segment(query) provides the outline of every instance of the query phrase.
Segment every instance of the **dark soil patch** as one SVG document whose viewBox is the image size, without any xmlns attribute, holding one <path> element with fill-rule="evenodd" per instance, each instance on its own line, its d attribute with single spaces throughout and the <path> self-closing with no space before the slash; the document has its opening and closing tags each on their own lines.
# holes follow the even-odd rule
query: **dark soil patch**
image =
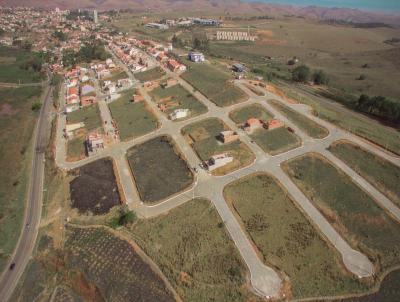
<svg viewBox="0 0 400 302">
<path fill-rule="evenodd" d="M 128 160 L 137 185 L 138 190 L 142 200 L 146 202 L 154 202 L 163 199 L 181 191 L 190 186 L 193 181 L 193 176 L 184 159 L 175 151 L 172 140 L 165 136 L 162 136 L 148 141 L 142 144 L 135 146 L 128 151 Z"/>
<path fill-rule="evenodd" d="M 70 190 L 72 207 L 78 209 L 80 213 L 84 213 L 91 212 L 96 215 L 105 214 L 113 207 L 121 203 L 120 197 L 113 169 L 112 161 L 108 159 L 101 159 L 75 170 L 78 176 L 70 182 Z"/>
</svg>

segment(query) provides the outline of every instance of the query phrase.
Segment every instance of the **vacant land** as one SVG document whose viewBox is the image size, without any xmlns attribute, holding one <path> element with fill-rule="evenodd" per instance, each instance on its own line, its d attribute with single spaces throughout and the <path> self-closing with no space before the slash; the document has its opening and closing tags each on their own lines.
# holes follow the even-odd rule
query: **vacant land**
<svg viewBox="0 0 400 302">
<path fill-rule="evenodd" d="M 164 112 L 168 115 L 177 109 L 189 109 L 190 113 L 188 117 L 193 117 L 203 113 L 207 112 L 207 107 L 193 96 L 193 95 L 181 86 L 178 84 L 171 87 L 165 88 L 159 87 L 153 90 L 149 93 L 155 100 L 158 104 L 162 104 L 167 108 Z"/>
<path fill-rule="evenodd" d="M 326 137 L 329 133 L 327 129 L 319 125 L 305 116 L 286 106 L 278 101 L 272 100 L 268 102 L 283 114 L 309 136 L 315 138 L 322 138 Z"/>
<path fill-rule="evenodd" d="M 301 145 L 301 139 L 295 134 L 290 131 L 285 127 L 280 127 L 280 128 L 269 130 L 263 128 L 255 130 L 250 136 L 265 152 L 271 155 L 275 155 L 295 148 Z"/>
<path fill-rule="evenodd" d="M 22 222 L 30 173 L 31 140 L 33 135 L 37 114 L 31 110 L 32 104 L 40 100 L 41 89 L 38 87 L 24 87 L 15 89 L 0 89 L 0 138 L 1 142 L 0 151 L 0 164 L 2 172 L 0 179 L 0 269 L 1 272 L 8 259 L 11 254 L 18 239 Z"/>
<path fill-rule="evenodd" d="M 171 138 L 165 136 L 161 136 L 136 146 L 128 150 L 127 156 L 141 199 L 145 202 L 153 202 L 161 200 L 185 189 L 191 185 L 193 181 L 193 175 L 182 156 L 177 150 Z"/>
<path fill-rule="evenodd" d="M 252 118 L 256 118 L 265 121 L 267 121 L 273 118 L 273 114 L 266 110 L 262 105 L 258 104 L 254 104 L 246 106 L 245 106 L 230 112 L 229 116 L 234 122 L 238 124 L 242 124 L 246 122 L 248 119 Z"/>
<path fill-rule="evenodd" d="M 218 137 L 221 131 L 228 130 L 230 128 L 217 118 L 210 118 L 188 125 L 182 129 L 182 133 L 202 161 L 206 161 L 213 155 L 224 153 L 226 152 L 234 158 L 233 162 L 226 165 L 213 171 L 213 174 L 219 175 L 223 175 L 250 164 L 253 160 L 254 156 L 250 149 L 243 143 L 239 140 L 224 144 L 219 141 Z"/>
<path fill-rule="evenodd" d="M 165 73 L 160 67 L 156 67 L 142 72 L 136 73 L 134 76 L 135 78 L 142 82 L 153 81 L 157 80 L 161 78 L 165 75 Z"/>
<path fill-rule="evenodd" d="M 121 79 L 125 79 L 129 77 L 128 76 L 124 70 L 120 69 L 114 69 L 111 74 L 110 76 L 106 77 L 99 81 L 101 86 L 103 85 L 104 81 L 109 81 L 116 82 Z"/>
<path fill-rule="evenodd" d="M 372 153 L 348 141 L 342 141 L 333 144 L 329 147 L 329 151 L 342 160 L 349 166 L 372 184 L 378 188 L 382 193 L 386 195 L 400 207 L 400 167 L 399 167 Z"/>
<path fill-rule="evenodd" d="M 120 137 L 121 140 L 127 140 L 141 136 L 142 136 L 155 130 L 158 126 L 158 122 L 155 116 L 147 106 L 145 102 L 134 103 L 130 102 L 134 91 L 130 90 L 122 94 L 119 99 L 109 104 L 109 106 L 113 119 L 115 119 L 117 123 Z"/>
<path fill-rule="evenodd" d="M 68 140 L 67 145 L 67 156 L 69 161 L 75 161 L 84 158 L 86 151 L 85 142 L 87 134 L 92 131 L 100 131 L 98 132 L 103 133 L 102 122 L 99 109 L 96 103 L 95 105 L 85 107 L 67 114 L 67 124 L 70 124 L 82 122 L 86 125 L 84 127 L 75 131 L 73 138 Z"/>
<path fill-rule="evenodd" d="M 286 92 L 288 96 L 311 106 L 314 110 L 314 114 L 320 118 L 357 135 L 373 142 L 387 149 L 396 154 L 400 154 L 400 132 L 393 128 L 382 125 L 378 122 L 364 116 L 348 110 L 343 110 L 337 105 L 315 99 L 308 97 L 304 97 L 291 89 L 287 87 L 280 87 Z"/>
<path fill-rule="evenodd" d="M 155 261 L 184 301 L 216 301 L 223 302 L 246 301 L 252 296 L 245 288 L 247 271 L 236 248 L 226 232 L 224 225 L 214 207 L 206 200 L 196 199 L 171 211 L 168 215 L 164 215 L 152 219 L 140 221 L 130 229 L 137 241 L 148 255 Z"/>
<path fill-rule="evenodd" d="M 44 79 L 44 76 L 38 71 L 32 69 L 33 62 L 38 60 L 40 62 L 40 58 L 34 59 L 37 55 L 29 51 L 15 48 L 11 48 L 6 46 L 0 46 L 0 82 L 13 83 L 32 83 L 39 82 Z"/>
<path fill-rule="evenodd" d="M 94 162 L 87 164 L 70 173 L 73 175 L 78 174 L 70 183 L 70 191 L 72 207 L 77 209 L 81 213 L 86 213 L 90 212 L 96 215 L 106 214 L 111 208 L 121 203 L 113 167 L 112 161 L 108 159 L 101 159 Z"/>
<path fill-rule="evenodd" d="M 88 283 L 96 286 L 103 300 L 107 301 L 174 301 L 173 295 L 168 290 L 161 278 L 151 267 L 138 253 L 134 247 L 126 241 L 119 238 L 104 228 L 86 228 L 68 227 L 69 234 L 65 244 L 66 260 L 66 266 L 69 270 L 82 273 Z"/>
<path fill-rule="evenodd" d="M 358 187 L 350 178 L 340 171 L 320 155 L 312 154 L 308 154 L 285 163 L 283 167 L 303 192 L 317 207 L 323 214 L 344 237 L 351 243 L 359 248 L 373 259 L 380 267 L 383 270 L 400 263 L 400 225 L 397 223 L 382 210 L 370 196 Z"/>
<path fill-rule="evenodd" d="M 330 248 L 295 205 L 288 195 L 281 187 L 274 178 L 266 174 L 258 174 L 243 178 L 227 186 L 224 191 L 225 196 L 240 217 L 247 232 L 262 254 L 266 263 L 271 264 L 284 272 L 290 279 L 291 288 L 293 297 L 298 298 L 317 296 L 326 296 L 342 294 L 352 292 L 357 292 L 363 287 L 356 279 L 345 273 L 342 263 L 334 250 Z"/>
<path fill-rule="evenodd" d="M 189 60 L 184 62 L 188 65 L 188 70 L 182 74 L 182 78 L 189 82 L 194 88 L 198 90 L 218 106 L 223 107 L 235 104 L 243 101 L 247 99 L 246 95 L 243 91 L 236 87 L 230 82 L 231 76 L 229 73 L 224 72 L 209 64 L 205 63 L 199 64 L 193 63 L 189 63 Z"/>
</svg>

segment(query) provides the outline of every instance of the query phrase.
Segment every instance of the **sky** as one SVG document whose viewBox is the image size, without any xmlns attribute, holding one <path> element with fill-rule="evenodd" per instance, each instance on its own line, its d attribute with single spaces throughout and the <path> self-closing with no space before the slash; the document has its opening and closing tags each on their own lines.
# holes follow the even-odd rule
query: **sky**
<svg viewBox="0 0 400 302">
<path fill-rule="evenodd" d="M 329 7 L 338 7 L 355 8 L 372 11 L 383 11 L 387 13 L 393 12 L 394 13 L 400 13 L 400 0 L 246 0 L 249 1 L 253 1 L 269 3 L 284 4 L 296 5 L 303 6 L 307 6 L 311 5 Z"/>
</svg>

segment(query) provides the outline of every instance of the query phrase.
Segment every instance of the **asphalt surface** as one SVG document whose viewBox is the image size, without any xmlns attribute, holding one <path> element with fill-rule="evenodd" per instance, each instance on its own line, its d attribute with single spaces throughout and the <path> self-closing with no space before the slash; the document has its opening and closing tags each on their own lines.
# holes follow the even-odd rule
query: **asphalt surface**
<svg viewBox="0 0 400 302">
<path fill-rule="evenodd" d="M 36 136 L 34 146 L 31 173 L 29 189 L 29 196 L 26 205 L 25 215 L 22 229 L 19 240 L 9 263 L 8 268 L 12 262 L 16 264 L 13 270 L 6 269 L 1 276 L 0 283 L 0 301 L 7 301 L 10 297 L 27 265 L 31 256 L 37 238 L 41 215 L 42 205 L 45 158 L 45 151 L 47 146 L 49 125 L 49 116 L 50 112 L 53 87 L 49 86 L 45 89 L 44 99 L 38 120 L 35 133 Z"/>
</svg>

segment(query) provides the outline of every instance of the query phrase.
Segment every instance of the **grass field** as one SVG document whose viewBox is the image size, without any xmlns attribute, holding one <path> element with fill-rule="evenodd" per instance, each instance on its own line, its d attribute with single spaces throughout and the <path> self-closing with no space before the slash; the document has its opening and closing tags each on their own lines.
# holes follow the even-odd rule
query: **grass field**
<svg viewBox="0 0 400 302">
<path fill-rule="evenodd" d="M 301 139 L 295 134 L 291 132 L 285 127 L 280 127 L 280 128 L 269 130 L 263 129 L 265 128 L 255 130 L 250 136 L 265 152 L 271 155 L 275 155 L 295 148 L 301 146 Z"/>
<path fill-rule="evenodd" d="M 273 114 L 266 110 L 262 105 L 258 104 L 250 104 L 252 105 L 245 106 L 234 110 L 230 112 L 229 116 L 234 122 L 238 124 L 242 124 L 246 122 L 249 118 L 256 118 L 264 121 L 268 121 L 274 117 Z"/>
<path fill-rule="evenodd" d="M 170 213 L 152 219 L 140 221 L 129 229 L 144 251 L 155 261 L 184 301 L 216 301 L 221 302 L 250 301 L 251 295 L 244 285 L 246 281 L 247 270 L 237 250 L 228 235 L 221 220 L 213 206 L 206 200 L 196 199 L 174 209 Z"/>
<path fill-rule="evenodd" d="M 37 87 L 24 87 L 15 89 L 4 88 L 0 89 L 0 138 L 1 142 L 0 151 L 0 163 L 2 171 L 0 179 L 0 271 L 2 271 L 17 242 L 20 232 L 24 211 L 30 173 L 31 157 L 31 145 L 37 114 L 30 109 L 33 103 L 40 100 L 41 88 Z"/>
<path fill-rule="evenodd" d="M 400 207 L 400 168 L 389 162 L 358 146 L 347 141 L 334 143 L 328 148 L 333 154 L 345 162 L 349 166 L 367 180 Z"/>
<path fill-rule="evenodd" d="M 287 95 L 305 104 L 307 104 L 313 107 L 315 115 L 322 119 L 362 137 L 375 143 L 397 154 L 400 154 L 400 132 L 393 128 L 385 126 L 362 115 L 338 109 L 337 106 L 331 105 L 306 97 L 304 97 L 290 89 L 283 87 L 279 87 L 287 93 Z"/>
<path fill-rule="evenodd" d="M 10 48 L 6 46 L 0 46 L 0 82 L 15 83 L 33 83 L 42 81 L 44 77 L 40 72 L 36 72 L 31 69 L 27 70 L 21 67 L 24 65 L 29 66 L 32 54 L 28 51 L 23 50 L 14 48 Z"/>
<path fill-rule="evenodd" d="M 105 81 L 109 81 L 116 82 L 121 79 L 125 79 L 129 77 L 128 76 L 125 71 L 124 71 L 121 69 L 115 69 L 117 70 L 113 70 L 111 76 L 103 78 L 100 82 L 100 86 L 102 86 L 104 82 Z"/>
<path fill-rule="evenodd" d="M 225 130 L 229 130 L 229 127 L 220 120 L 215 118 L 210 118 L 194 123 L 187 126 L 182 129 L 182 133 L 202 161 L 208 160 L 213 155 L 214 155 L 226 152 L 234 158 L 234 161 L 224 166 L 213 171 L 213 174 L 218 175 L 223 175 L 250 164 L 254 160 L 254 156 L 250 149 L 243 143 L 239 140 L 224 144 L 220 142 L 217 138 L 220 132 Z"/>
<path fill-rule="evenodd" d="M 193 181 L 193 176 L 181 154 L 179 154 L 171 138 L 163 136 L 158 137 L 135 146 L 128 150 L 127 155 L 128 161 L 135 179 L 136 185 L 142 201 L 147 202 L 153 202 L 161 200 L 181 191 L 185 189 L 191 185 Z"/>
<path fill-rule="evenodd" d="M 205 63 L 199 64 L 193 63 L 189 63 L 189 61 L 185 61 L 188 67 L 188 70 L 182 74 L 182 78 L 189 82 L 194 88 L 198 90 L 218 106 L 223 107 L 235 104 L 243 101 L 247 99 L 246 95 L 243 91 L 236 87 L 228 81 L 233 77 L 228 73 L 220 70 L 210 64 Z"/>
<path fill-rule="evenodd" d="M 153 131 L 158 127 L 158 123 L 157 119 L 153 113 L 149 110 L 144 102 L 134 103 L 130 102 L 133 93 L 134 92 L 130 90 L 123 93 L 123 95 L 117 100 L 109 104 L 109 106 L 112 116 L 116 120 L 118 127 L 119 131 L 121 140 L 127 140 L 138 137 L 144 135 Z"/>
<path fill-rule="evenodd" d="M 224 191 L 225 197 L 239 216 L 248 234 L 263 256 L 266 263 L 276 267 L 289 277 L 291 291 L 294 298 L 299 298 L 337 295 L 360 291 L 364 286 L 348 273 L 347 274 L 335 250 L 329 247 L 300 211 L 274 178 L 267 174 L 259 174 L 246 177 L 228 185 Z"/>
<path fill-rule="evenodd" d="M 136 73 L 134 76 L 135 78 L 142 82 L 152 81 L 157 80 L 161 78 L 165 75 L 165 73 L 160 67 L 156 67 L 142 72 Z"/>
<path fill-rule="evenodd" d="M 369 195 L 363 191 L 346 176 L 324 158 L 315 154 L 308 154 L 285 163 L 283 167 L 299 187 L 333 225 L 347 240 L 372 258 L 375 263 L 383 270 L 400 263 L 400 224 L 397 223 L 383 211 Z"/>
<path fill-rule="evenodd" d="M 313 121 L 303 115 L 275 100 L 270 100 L 269 102 L 273 107 L 279 111 L 300 128 L 304 132 L 311 137 L 320 139 L 326 137 L 329 133 L 327 129 L 319 125 Z"/>
<path fill-rule="evenodd" d="M 157 103 L 161 103 L 160 100 L 168 98 L 163 104 L 168 105 L 168 103 L 177 103 L 169 107 L 164 111 L 168 115 L 176 109 L 189 109 L 191 114 L 187 117 L 193 117 L 203 113 L 207 112 L 207 107 L 193 96 L 193 95 L 178 84 L 171 87 L 166 88 L 158 87 L 149 92 L 152 97 Z"/>
</svg>

